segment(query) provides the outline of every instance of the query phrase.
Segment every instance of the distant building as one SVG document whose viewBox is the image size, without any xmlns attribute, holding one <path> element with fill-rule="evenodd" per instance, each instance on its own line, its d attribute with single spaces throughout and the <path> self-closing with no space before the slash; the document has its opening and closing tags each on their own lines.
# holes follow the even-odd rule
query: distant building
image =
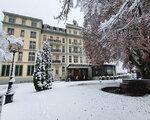
<svg viewBox="0 0 150 120">
<path fill-rule="evenodd" d="M 92 67 L 92 76 L 116 76 L 116 66 L 112 64 L 105 64 L 99 67 L 95 66 Z"/>
<path fill-rule="evenodd" d="M 92 73 L 91 68 L 85 54 L 83 47 L 83 41 L 81 31 L 82 27 L 78 26 L 77 22 L 74 19 L 73 24 L 66 24 L 66 28 L 59 28 L 54 26 L 46 25 L 48 24 L 43 24 L 43 20 L 41 19 L 16 14 L 7 12 L 3 12 L 4 16 L 4 20 L 2 21 L 3 25 L 3 30 L 8 33 L 8 34 L 13 35 L 16 37 L 20 37 L 23 39 L 24 43 L 23 50 L 19 51 L 21 52 L 16 53 L 15 59 L 16 63 L 15 73 L 17 82 L 31 81 L 34 69 L 35 62 L 36 56 L 36 52 L 41 50 L 44 41 L 47 39 L 52 49 L 53 59 L 53 61 L 52 66 L 54 79 L 65 79 L 71 74 L 74 78 L 77 76 L 81 79 L 87 78 L 87 79 L 92 77 Z M 9 62 L 5 62 L 0 65 L 0 83 L 6 83 L 9 79 L 10 72 L 11 68 L 11 63 Z"/>
</svg>

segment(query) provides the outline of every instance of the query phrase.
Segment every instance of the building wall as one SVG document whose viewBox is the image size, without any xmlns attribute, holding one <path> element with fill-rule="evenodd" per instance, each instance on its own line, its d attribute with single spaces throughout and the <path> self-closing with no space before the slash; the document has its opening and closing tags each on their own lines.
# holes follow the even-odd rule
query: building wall
<svg viewBox="0 0 150 120">
<path fill-rule="evenodd" d="M 20 76 L 16 76 L 16 78 L 27 78 L 32 79 L 32 75 L 27 75 L 27 71 L 28 71 L 27 67 L 30 65 L 34 65 L 35 64 L 35 60 L 31 61 L 30 59 L 29 61 L 29 52 L 31 52 L 35 53 L 35 56 L 38 49 L 41 49 L 41 42 L 40 44 L 41 32 L 42 20 L 36 19 L 35 18 L 33 19 L 29 17 L 22 16 L 5 12 L 4 12 L 3 29 L 4 31 L 8 33 L 8 30 L 9 28 L 14 29 L 14 34 L 13 34 L 16 38 L 21 37 L 23 39 L 24 43 L 23 49 L 19 51 L 23 53 L 22 58 L 22 60 L 18 60 L 18 51 L 15 55 L 16 66 L 17 65 L 22 65 L 23 67 L 22 71 L 22 75 Z M 11 65 L 11 63 L 9 62 L 7 63 L 2 63 L 0 67 L 1 68 L 0 73 L 0 80 L 2 80 L 9 79 L 8 76 L 2 76 L 2 65 L 7 65 L 7 64 Z M 36 43 L 35 48 L 30 48 L 30 41 L 34 41 Z M 30 37 L 31 32 L 36 32 L 36 38 Z M 37 26 L 34 27 L 30 24 L 33 22 L 37 23 Z M 9 20 L 10 18 L 14 18 L 15 20 L 15 22 L 10 22 Z M 21 30 L 24 30 L 24 35 L 21 36 Z M 25 24 L 22 24 L 22 20 L 25 20 Z"/>
<path fill-rule="evenodd" d="M 23 37 L 21 38 L 25 41 L 24 42 L 23 50 L 21 50 L 23 53 L 22 61 L 18 61 L 18 53 L 16 53 L 15 57 L 16 65 L 22 65 L 23 67 L 22 75 L 20 76 L 16 76 L 16 78 L 21 78 L 25 80 L 32 80 L 32 75 L 27 75 L 28 71 L 28 69 L 27 69 L 29 65 L 33 65 L 35 64 L 35 60 L 31 61 L 29 61 L 29 52 L 33 52 L 36 54 L 37 51 L 42 49 L 43 43 L 46 39 L 47 40 L 54 50 L 52 50 L 53 63 L 52 66 L 54 79 L 66 79 L 67 75 L 68 75 L 67 70 L 67 66 L 70 64 L 88 64 L 85 53 L 83 47 L 83 41 L 81 33 L 82 28 L 78 26 L 76 21 L 73 22 L 73 24 L 68 24 L 67 23 L 66 28 L 61 28 L 53 27 L 45 24 L 44 25 L 42 20 L 40 19 L 20 15 L 12 13 L 4 12 L 3 29 L 6 32 L 8 32 L 8 28 L 13 28 L 14 30 L 14 36 L 18 38 L 19 37 Z M 7 75 L 7 77 L 1 76 L 2 70 L 2 65 L 12 64 L 7 62 L 8 63 L 2 63 L 0 67 L 0 80 L 9 79 Z M 36 42 L 36 48 L 34 49 L 30 49 L 30 41 Z M 36 38 L 31 38 L 30 36 L 31 32 L 36 32 Z M 20 36 L 21 32 L 21 30 L 25 30 L 24 37 Z M 10 18 L 15 18 L 15 22 L 14 23 L 10 22 Z M 36 23 L 36 27 L 32 26 L 32 22 Z M 64 62 L 63 63 L 62 58 L 66 57 Z M 71 56 L 71 61 L 69 61 L 69 56 Z M 63 46 L 65 49 L 65 51 L 63 51 Z M 22 22 L 25 21 L 25 24 Z M 69 50 L 71 47 L 71 51 Z M 73 60 L 76 59 L 75 61 Z"/>
</svg>

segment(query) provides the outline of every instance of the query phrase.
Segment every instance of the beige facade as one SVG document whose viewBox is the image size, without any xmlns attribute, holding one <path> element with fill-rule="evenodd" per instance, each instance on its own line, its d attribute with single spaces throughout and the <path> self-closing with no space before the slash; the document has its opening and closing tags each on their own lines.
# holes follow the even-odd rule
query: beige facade
<svg viewBox="0 0 150 120">
<path fill-rule="evenodd" d="M 16 37 L 20 37 L 23 39 L 24 43 L 23 50 L 21 50 L 18 54 L 17 52 L 15 56 L 16 66 L 16 79 L 18 79 L 18 81 L 31 81 L 35 63 L 36 55 L 37 51 L 42 49 L 42 45 L 43 41 L 47 40 L 51 46 L 52 50 L 53 57 L 53 61 L 52 66 L 54 79 L 66 79 L 68 75 L 68 69 L 67 69 L 70 64 L 87 65 L 88 65 L 88 61 L 86 60 L 86 56 L 84 52 L 83 45 L 83 41 L 81 33 L 82 28 L 78 26 L 76 21 L 73 21 L 73 24 L 67 24 L 65 30 L 64 28 L 60 28 L 47 25 L 42 23 L 44 22 L 40 19 L 20 15 L 12 13 L 4 12 L 3 29 L 6 32 L 15 36 Z M 9 79 L 11 64 L 11 63 L 6 62 L 8 63 L 2 63 L 0 66 L 0 81 L 4 81 Z"/>
</svg>

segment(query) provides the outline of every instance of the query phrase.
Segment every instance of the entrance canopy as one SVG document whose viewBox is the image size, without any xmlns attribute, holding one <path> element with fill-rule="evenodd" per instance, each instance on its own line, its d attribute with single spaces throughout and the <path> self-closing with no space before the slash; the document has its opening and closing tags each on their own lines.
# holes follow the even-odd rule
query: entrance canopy
<svg viewBox="0 0 150 120">
<path fill-rule="evenodd" d="M 89 69 L 87 68 L 91 67 L 91 65 L 81 64 L 69 64 L 67 68 L 68 69 Z"/>
</svg>

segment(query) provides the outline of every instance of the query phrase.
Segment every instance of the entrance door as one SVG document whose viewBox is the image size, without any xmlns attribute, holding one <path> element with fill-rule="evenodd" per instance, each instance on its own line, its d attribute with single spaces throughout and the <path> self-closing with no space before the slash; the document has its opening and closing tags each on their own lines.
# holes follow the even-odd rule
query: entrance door
<svg viewBox="0 0 150 120">
<path fill-rule="evenodd" d="M 82 80 L 87 80 L 88 78 L 88 69 L 81 69 L 81 72 Z"/>
</svg>

